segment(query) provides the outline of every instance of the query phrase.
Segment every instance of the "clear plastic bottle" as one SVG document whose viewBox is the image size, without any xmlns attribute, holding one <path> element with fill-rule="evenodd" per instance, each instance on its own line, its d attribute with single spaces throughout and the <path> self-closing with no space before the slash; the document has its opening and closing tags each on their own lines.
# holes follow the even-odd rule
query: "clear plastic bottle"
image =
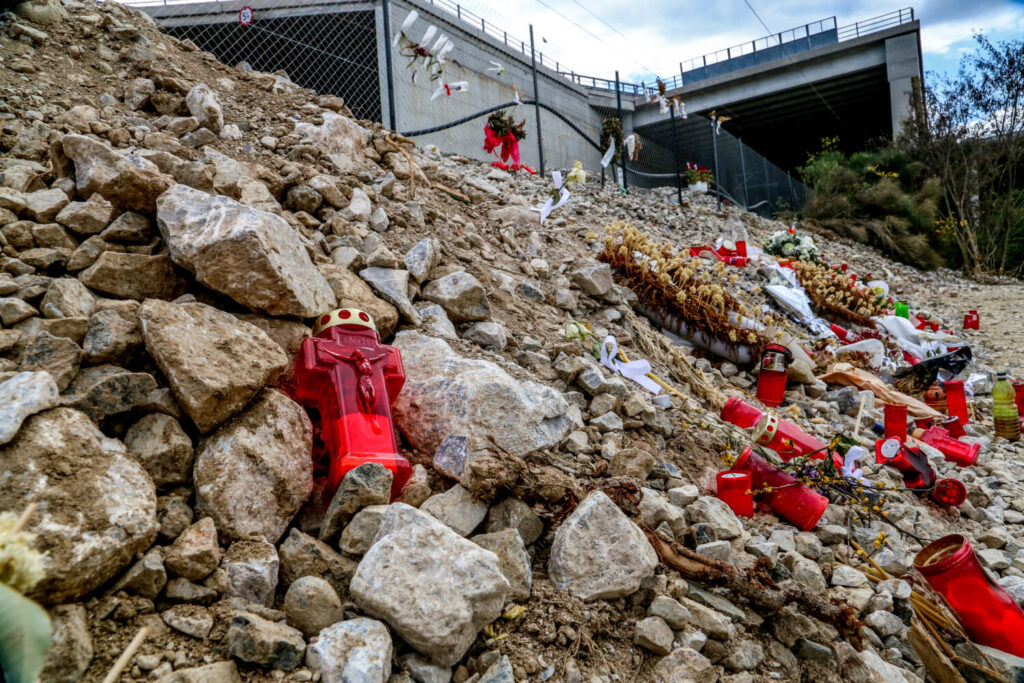
<svg viewBox="0 0 1024 683">
<path fill-rule="evenodd" d="M 744 223 L 737 216 L 733 215 L 728 220 L 725 233 L 726 241 L 732 243 L 733 247 L 741 257 L 747 257 L 747 231 Z"/>
<path fill-rule="evenodd" d="M 1017 441 L 1020 437 L 1020 431 L 1019 416 L 1015 399 L 1015 391 L 1009 379 L 1007 371 L 1002 371 L 997 374 L 997 380 L 992 390 L 993 406 L 993 414 L 995 425 L 995 432 L 997 437 L 1003 437 L 1011 441 Z"/>
</svg>

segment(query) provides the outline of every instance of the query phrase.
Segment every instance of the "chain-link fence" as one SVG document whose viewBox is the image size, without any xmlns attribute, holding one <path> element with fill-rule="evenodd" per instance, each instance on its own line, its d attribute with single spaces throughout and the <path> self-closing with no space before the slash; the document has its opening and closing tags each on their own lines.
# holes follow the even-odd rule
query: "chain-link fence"
<svg viewBox="0 0 1024 683">
<path fill-rule="evenodd" d="M 224 63 L 280 75 L 321 94 L 340 95 L 356 117 L 384 123 L 445 151 L 483 159 L 483 112 L 518 99 L 532 104 L 509 106 L 513 119 L 524 122 L 527 137 L 520 146 L 524 163 L 533 167 L 566 168 L 579 158 L 589 170 L 598 168 L 601 121 L 623 106 L 624 135 L 634 134 L 637 145 L 633 158 L 626 161 L 624 184 L 631 189 L 679 185 L 686 192 L 685 167 L 688 161 L 711 169 L 716 179 L 710 187 L 728 201 L 765 214 L 784 206 L 799 207 L 806 199 L 806 187 L 724 130 L 715 136 L 708 118 L 652 117 L 647 97 L 655 89 L 614 79 L 581 77 L 535 47 L 532 28 L 528 39 L 512 34 L 450 0 L 239 0 L 203 2 L 192 0 L 133 0 L 129 4 L 150 14 L 166 32 L 213 54 Z M 423 68 L 447 39 L 454 45 L 442 69 Z M 444 92 L 444 85 L 465 81 L 466 91 Z M 609 181 L 621 176 L 622 165 L 606 169 Z M 396 38 L 413 11 L 416 15 L 403 37 Z M 539 128 L 533 101 L 540 101 Z"/>
</svg>

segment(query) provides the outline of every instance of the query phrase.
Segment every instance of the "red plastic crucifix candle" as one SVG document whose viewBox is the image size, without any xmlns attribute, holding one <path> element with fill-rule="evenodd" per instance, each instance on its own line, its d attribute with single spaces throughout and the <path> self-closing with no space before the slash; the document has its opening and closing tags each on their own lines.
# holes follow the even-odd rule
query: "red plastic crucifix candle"
<svg viewBox="0 0 1024 683">
<path fill-rule="evenodd" d="M 727 471 L 716 474 L 717 497 L 727 504 L 737 516 L 748 517 L 753 517 L 753 494 L 751 490 L 751 477 L 748 472 Z"/>
<path fill-rule="evenodd" d="M 334 492 L 347 472 L 365 463 L 377 462 L 393 472 L 392 498 L 400 492 L 411 472 L 410 462 L 399 454 L 390 408 L 406 380 L 398 348 L 381 344 L 372 318 L 366 312 L 346 307 L 321 316 L 314 327 L 314 336 L 305 339 L 296 357 L 295 370 L 296 398 L 304 405 L 314 407 L 319 411 L 323 438 L 329 452 L 330 464 L 327 495 Z"/>
<path fill-rule="evenodd" d="M 945 395 L 948 414 L 959 418 L 962 425 L 966 425 L 970 423 L 969 415 L 967 405 L 964 385 L 962 381 L 958 381 L 950 380 L 943 383 L 943 388 Z"/>
</svg>

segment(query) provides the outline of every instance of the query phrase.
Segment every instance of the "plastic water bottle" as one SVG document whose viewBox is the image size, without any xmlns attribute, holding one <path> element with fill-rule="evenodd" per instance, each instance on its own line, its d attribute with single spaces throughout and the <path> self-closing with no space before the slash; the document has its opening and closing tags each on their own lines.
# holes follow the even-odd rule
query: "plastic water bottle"
<svg viewBox="0 0 1024 683">
<path fill-rule="evenodd" d="M 1005 438 L 1011 441 L 1019 440 L 1020 434 L 1019 416 L 1015 399 L 1015 390 L 1010 382 L 1006 371 L 997 372 L 997 380 L 992 390 L 993 406 L 993 413 L 996 436 Z"/>
</svg>

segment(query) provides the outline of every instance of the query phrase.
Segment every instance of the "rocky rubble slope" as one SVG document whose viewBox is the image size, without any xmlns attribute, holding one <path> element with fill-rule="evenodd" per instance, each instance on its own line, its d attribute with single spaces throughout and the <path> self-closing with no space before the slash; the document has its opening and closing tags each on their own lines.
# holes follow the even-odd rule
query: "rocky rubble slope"
<svg viewBox="0 0 1024 683">
<path fill-rule="evenodd" d="M 542 200 L 548 183 L 418 148 L 372 123 L 354 121 L 340 98 L 299 89 L 286 77 L 224 66 L 192 45 L 161 34 L 149 19 L 116 3 L 32 0 L 0 19 L 0 508 L 16 513 L 37 502 L 29 527 L 48 556 L 46 577 L 33 591 L 54 619 L 54 637 L 42 681 L 101 680 L 140 627 L 150 631 L 121 680 L 205 681 L 732 681 L 781 680 L 920 681 L 926 674 L 907 638 L 909 586 L 898 580 L 872 586 L 851 564 L 844 508 L 831 505 L 816 531 L 802 533 L 767 513 L 741 521 L 707 489 L 733 441 L 716 415 L 726 397 L 751 389 L 756 379 L 736 366 L 677 347 L 634 311 L 636 296 L 595 259 L 604 225 L 623 219 L 678 248 L 714 240 L 735 210 L 694 195 L 678 206 L 663 191 L 622 196 L 592 180 L 542 227 L 530 207 Z M 408 380 L 393 409 L 404 453 L 416 466 L 398 501 L 390 503 L 390 472 L 370 465 L 350 474 L 333 497 L 323 495 L 323 463 L 313 462 L 314 423 L 290 395 L 293 358 L 314 316 L 343 304 L 371 312 L 384 338 L 402 351 Z M 893 519 L 929 539 L 956 529 L 974 538 L 982 559 L 1017 600 L 1024 600 L 1024 450 L 993 438 L 989 422 L 971 432 L 984 449 L 979 467 L 961 473 L 970 495 L 958 515 L 900 494 L 891 507 Z M 759 562 L 780 585 L 799 584 L 850 604 L 864 622 L 855 638 L 797 610 L 761 611 L 731 593 L 684 579 L 660 560 L 638 523 L 666 538 L 743 568 Z M 950 273 L 924 274 L 820 235 L 825 257 L 886 278 L 897 294 L 953 324 L 962 311 L 953 297 L 966 286 Z M 608 334 L 681 392 L 666 410 L 628 381 L 608 372 L 563 331 L 570 320 L 588 321 L 599 339 Z M 814 383 L 790 390 L 790 417 L 823 438 L 853 428 L 860 392 Z M 888 573 L 904 576 L 919 544 L 896 534 L 874 558 Z M 752 267 L 724 280 L 733 291 L 756 298 L 759 280 Z M 753 243 L 782 226 L 744 214 Z M 857 531 L 868 546 L 882 527 Z M 869 399 L 866 419 L 881 418 Z"/>
</svg>

